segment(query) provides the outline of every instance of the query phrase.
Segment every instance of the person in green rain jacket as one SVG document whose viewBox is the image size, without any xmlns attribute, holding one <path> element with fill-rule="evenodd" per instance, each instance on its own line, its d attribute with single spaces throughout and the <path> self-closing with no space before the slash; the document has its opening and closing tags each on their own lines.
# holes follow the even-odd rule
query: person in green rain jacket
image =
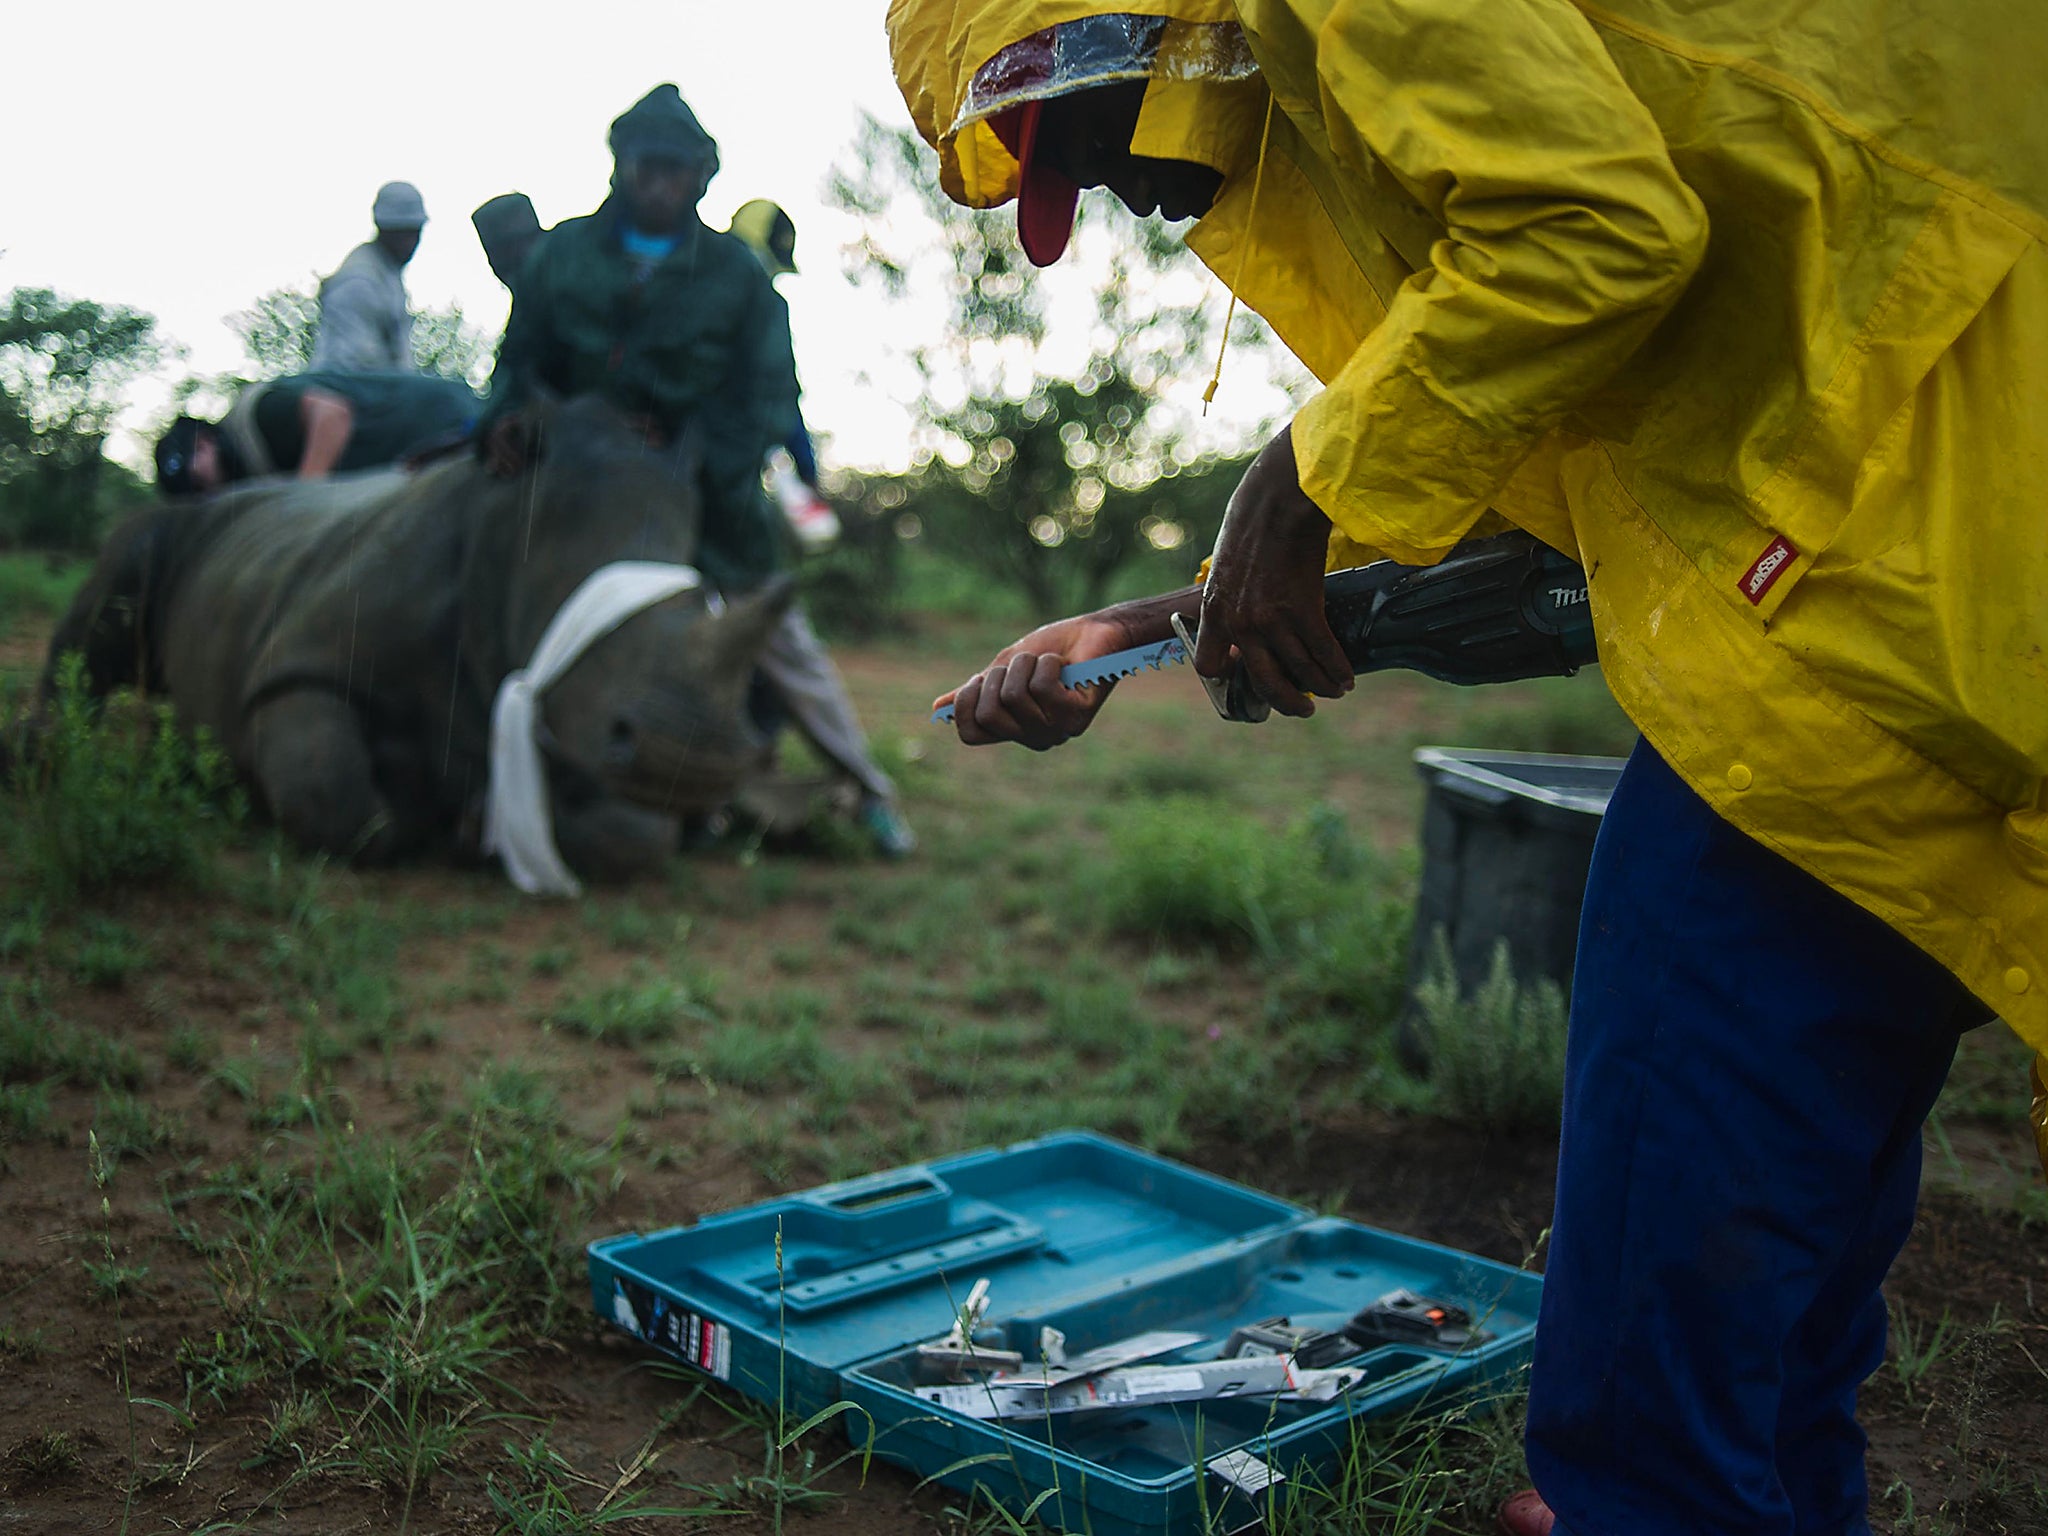
<svg viewBox="0 0 2048 1536">
<path fill-rule="evenodd" d="M 523 467 L 530 442 L 516 415 L 540 390 L 562 397 L 594 393 L 608 400 L 640 428 L 652 448 L 678 447 L 689 437 L 702 455 L 703 528 L 699 562 L 708 583 L 727 593 L 756 586 L 781 567 L 785 550 L 779 521 L 759 485 L 761 460 L 796 407 L 786 328 L 771 323 L 775 298 L 758 260 L 741 241 L 701 223 L 696 208 L 718 166 L 717 147 L 671 83 L 657 87 L 612 124 L 610 140 L 616 163 L 611 194 L 593 215 L 562 222 L 531 250 L 516 280 L 514 302 L 495 365 L 484 437 L 486 457 L 495 472 L 511 475 Z"/>
</svg>

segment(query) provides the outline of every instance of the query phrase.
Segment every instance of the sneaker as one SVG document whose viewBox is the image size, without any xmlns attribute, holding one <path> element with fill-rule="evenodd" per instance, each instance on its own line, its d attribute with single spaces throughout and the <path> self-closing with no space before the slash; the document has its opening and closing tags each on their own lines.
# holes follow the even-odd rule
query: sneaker
<svg viewBox="0 0 2048 1536">
<path fill-rule="evenodd" d="M 858 823 L 870 836 L 877 851 L 888 859 L 902 859 L 914 852 L 917 846 L 916 836 L 892 801 L 874 796 L 865 797 L 857 816 Z"/>
<path fill-rule="evenodd" d="M 1515 1495 L 1504 1502 L 1497 1511 L 1495 1524 L 1500 1536 L 1551 1536 L 1557 1518 L 1536 1490 L 1529 1489 Z"/>
</svg>

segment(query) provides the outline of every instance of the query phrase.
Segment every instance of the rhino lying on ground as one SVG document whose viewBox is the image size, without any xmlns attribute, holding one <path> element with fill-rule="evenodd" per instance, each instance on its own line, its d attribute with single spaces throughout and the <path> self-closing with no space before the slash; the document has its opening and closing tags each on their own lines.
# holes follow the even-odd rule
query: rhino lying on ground
<svg viewBox="0 0 2048 1536">
<path fill-rule="evenodd" d="M 507 675 L 527 665 L 551 620 L 591 574 L 620 561 L 690 564 L 699 534 L 694 454 L 648 452 L 603 405 L 579 400 L 545 412 L 542 454 L 518 479 L 494 479 L 467 455 L 412 474 L 383 470 L 316 483 L 258 482 L 204 500 L 144 512 L 116 532 L 52 639 L 46 693 L 63 652 L 81 650 L 94 692 L 128 685 L 169 699 L 183 725 L 208 728 L 284 830 L 303 846 L 370 862 L 391 861 L 442 841 L 475 847 L 490 770 L 492 706 Z M 641 609 L 595 642 L 541 695 L 535 723 L 555 844 L 568 868 L 583 879 L 620 879 L 657 867 L 676 848 L 677 815 L 723 804 L 764 759 L 765 745 L 746 720 L 745 698 L 755 656 L 790 596 L 786 582 L 723 609 L 699 587 Z"/>
</svg>

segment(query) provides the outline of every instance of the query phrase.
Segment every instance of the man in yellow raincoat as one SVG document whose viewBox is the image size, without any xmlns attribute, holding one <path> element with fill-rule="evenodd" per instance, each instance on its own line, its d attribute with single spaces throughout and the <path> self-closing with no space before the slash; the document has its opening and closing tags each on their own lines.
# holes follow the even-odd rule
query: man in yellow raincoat
<svg viewBox="0 0 2048 1536">
<path fill-rule="evenodd" d="M 1857 1388 L 1885 1347 L 1879 1283 L 1912 1225 L 1921 1132 L 1963 1026 L 1997 1012 L 2036 1049 L 2048 1048 L 2048 116 L 2048 22 L 2031 0 L 1091 0 L 893 0 L 888 24 L 900 85 L 954 198 L 984 208 L 1015 199 L 1027 255 L 1056 259 L 1081 185 L 1108 185 L 1138 211 L 1198 217 L 1187 243 L 1325 384 L 1245 476 L 1201 588 L 1049 625 L 1009 647 L 953 697 L 962 740 L 1051 746 L 1085 730 L 1107 695 L 1060 689 L 1058 667 L 1164 634 L 1169 613 L 1201 618 L 1197 670 L 1216 677 L 1236 654 L 1276 709 L 1303 715 L 1353 682 L 1321 615 L 1320 572 L 1382 556 L 1427 564 L 1499 516 L 1584 562 L 1607 681 L 1645 736 L 1613 800 L 1595 859 L 1577 965 L 1558 1202 L 1530 1399 L 1529 1460 L 1541 1491 L 1503 1508 L 1503 1530 L 1599 1536 L 1867 1532 Z"/>
</svg>

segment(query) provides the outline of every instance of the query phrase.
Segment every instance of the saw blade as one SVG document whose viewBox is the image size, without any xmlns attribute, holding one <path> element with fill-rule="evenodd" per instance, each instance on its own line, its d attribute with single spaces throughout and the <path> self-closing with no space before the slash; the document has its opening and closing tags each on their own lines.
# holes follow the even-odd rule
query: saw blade
<svg viewBox="0 0 2048 1536">
<path fill-rule="evenodd" d="M 1181 640 L 1176 637 L 1115 652 L 1090 661 L 1072 664 L 1061 668 L 1060 681 L 1064 687 L 1077 690 L 1102 685 L 1142 671 L 1157 671 L 1187 660 L 1187 649 Z M 955 709 L 949 704 L 935 711 L 932 716 L 933 722 L 953 722 Z"/>
</svg>

